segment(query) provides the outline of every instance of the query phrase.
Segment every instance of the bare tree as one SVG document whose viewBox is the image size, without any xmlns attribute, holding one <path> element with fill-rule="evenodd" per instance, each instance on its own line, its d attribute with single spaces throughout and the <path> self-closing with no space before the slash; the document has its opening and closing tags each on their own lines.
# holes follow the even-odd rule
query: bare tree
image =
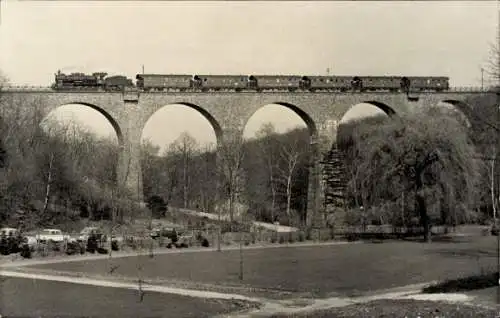
<svg viewBox="0 0 500 318">
<path fill-rule="evenodd" d="M 286 192 L 286 213 L 288 220 L 291 220 L 292 184 L 293 186 L 294 177 L 300 158 L 302 154 L 300 148 L 298 144 L 299 140 L 295 140 L 290 144 L 282 145 L 280 155 L 286 166 L 283 169 L 280 164 L 276 166 L 278 172 L 277 176 L 279 181 L 285 186 Z"/>
<path fill-rule="evenodd" d="M 490 56 L 488 61 L 488 65 L 486 69 L 486 73 L 488 74 L 493 85 L 498 86 L 500 85 L 500 24 L 499 26 L 499 33 L 496 38 L 496 42 L 491 44 L 490 49 Z"/>
<path fill-rule="evenodd" d="M 262 157 L 265 162 L 268 171 L 269 185 L 271 189 L 271 220 L 274 221 L 276 212 L 277 181 L 275 177 L 277 164 L 277 155 L 278 157 L 276 146 L 277 142 L 276 137 L 276 131 L 274 126 L 271 122 L 266 124 L 262 125 L 261 129 L 257 132 L 256 136 L 261 142 L 261 147 Z"/>
<path fill-rule="evenodd" d="M 235 202 L 241 193 L 242 172 L 242 164 L 245 152 L 244 145 L 244 141 L 242 135 L 239 133 L 234 132 L 226 135 L 225 134 L 223 142 L 218 146 L 218 156 L 219 158 L 218 163 L 220 174 L 223 179 L 228 200 L 229 210 L 229 215 L 231 223 L 234 221 Z"/>
<path fill-rule="evenodd" d="M 215 155 L 213 150 L 217 148 L 213 145 L 209 144 L 204 147 L 200 152 L 199 163 L 196 176 L 199 182 L 197 182 L 197 186 L 199 193 L 200 200 L 199 204 L 204 212 L 211 212 L 213 207 L 214 199 L 214 188 L 213 183 L 216 176 L 214 173 L 215 168 Z"/>
<path fill-rule="evenodd" d="M 182 159 L 182 174 L 183 196 L 183 207 L 188 209 L 190 198 L 190 188 L 191 180 L 190 171 L 193 157 L 196 153 L 197 144 L 196 140 L 191 135 L 186 132 L 184 132 L 172 145 L 176 152 L 179 153 Z"/>
</svg>

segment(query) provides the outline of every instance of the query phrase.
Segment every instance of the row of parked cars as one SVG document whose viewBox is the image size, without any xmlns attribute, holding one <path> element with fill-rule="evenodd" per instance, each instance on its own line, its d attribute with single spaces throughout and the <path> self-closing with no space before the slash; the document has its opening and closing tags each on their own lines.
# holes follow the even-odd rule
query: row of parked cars
<svg viewBox="0 0 500 318">
<path fill-rule="evenodd" d="M 75 235 L 64 234 L 60 229 L 48 228 L 34 234 L 21 233 L 18 229 L 14 228 L 5 227 L 0 229 L 0 254 L 7 255 L 20 252 L 23 257 L 28 257 L 33 251 L 47 249 L 66 252 L 66 254 L 83 254 L 86 252 L 96 253 L 95 252 L 106 254 L 111 244 L 111 249 L 117 251 L 124 243 L 134 247 L 139 239 L 133 236 L 123 237 L 105 234 L 103 230 L 97 227 L 85 227 L 79 234 Z M 195 236 L 191 234 L 180 231 L 175 228 L 163 227 L 153 229 L 149 234 L 150 238 L 157 241 L 159 246 L 170 248 L 174 247 L 179 248 L 186 248 L 198 243 L 202 246 L 209 246 L 208 240 L 200 234 Z"/>
<path fill-rule="evenodd" d="M 78 235 L 71 235 L 65 234 L 59 229 L 44 229 L 36 234 L 23 233 L 15 228 L 5 227 L 0 229 L 0 254 L 5 255 L 21 252 L 24 256 L 38 249 L 50 249 L 58 251 L 62 250 L 69 254 L 73 254 L 77 252 L 82 254 L 86 251 L 93 252 L 102 252 L 111 241 L 111 248 L 117 251 L 120 238 L 114 237 L 108 238 L 98 227 L 86 227 Z"/>
</svg>

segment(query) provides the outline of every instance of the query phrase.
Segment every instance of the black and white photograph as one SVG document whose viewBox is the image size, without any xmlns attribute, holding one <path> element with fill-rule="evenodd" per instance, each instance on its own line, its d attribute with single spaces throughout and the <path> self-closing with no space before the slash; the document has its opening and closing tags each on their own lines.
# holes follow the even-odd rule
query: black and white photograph
<svg viewBox="0 0 500 318">
<path fill-rule="evenodd" d="M 372 318 L 500 318 L 500 1 L 132 1 L 40 1 L 0 0 L 0 317 L 200 318 L 307 317 Z"/>
</svg>

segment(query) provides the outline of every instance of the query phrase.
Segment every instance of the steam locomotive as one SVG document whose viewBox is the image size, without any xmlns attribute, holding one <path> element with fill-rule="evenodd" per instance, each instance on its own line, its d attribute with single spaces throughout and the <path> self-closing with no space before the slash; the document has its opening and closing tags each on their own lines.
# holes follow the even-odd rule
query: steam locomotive
<svg viewBox="0 0 500 318">
<path fill-rule="evenodd" d="M 91 75 L 87 75 L 83 73 L 72 73 L 67 75 L 59 71 L 55 75 L 55 81 L 51 88 L 58 90 L 92 90 L 115 91 L 120 91 L 127 87 L 134 87 L 133 81 L 122 75 L 106 77 L 108 74 L 104 72 L 96 72 Z"/>
<path fill-rule="evenodd" d="M 53 89 L 60 90 L 89 89 L 111 91 L 117 91 L 132 87 L 136 87 L 139 91 L 166 91 L 170 92 L 199 91 L 205 92 L 224 91 L 232 91 L 236 92 L 247 91 L 265 92 L 270 91 L 300 91 L 315 92 L 319 91 L 334 92 L 344 92 L 351 91 L 356 92 L 379 91 L 402 92 L 444 91 L 449 90 L 449 78 L 432 76 L 426 77 L 380 76 L 309 76 L 287 75 L 196 75 L 156 74 L 136 74 L 136 85 L 129 79 L 124 76 L 116 76 L 106 77 L 108 73 L 95 73 L 88 75 L 81 73 L 74 73 L 67 75 L 57 72 Z"/>
</svg>

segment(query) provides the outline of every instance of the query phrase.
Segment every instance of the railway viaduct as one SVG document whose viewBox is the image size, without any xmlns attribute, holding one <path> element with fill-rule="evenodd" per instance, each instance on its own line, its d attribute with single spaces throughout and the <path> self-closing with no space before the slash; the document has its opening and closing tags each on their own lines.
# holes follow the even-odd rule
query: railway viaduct
<svg viewBox="0 0 500 318">
<path fill-rule="evenodd" d="M 197 110 L 210 122 L 216 133 L 218 144 L 224 143 L 224 136 L 231 134 L 242 134 L 247 120 L 260 108 L 269 104 L 279 104 L 292 110 L 302 118 L 309 128 L 314 159 L 311 163 L 308 194 L 308 221 L 322 214 L 324 193 L 322 158 L 336 140 L 336 128 L 343 115 L 353 106 L 360 103 L 369 103 L 388 113 L 402 114 L 410 112 L 445 101 L 455 106 L 465 114 L 469 113 L 466 108 L 474 106 L 465 104 L 470 98 L 479 93 L 486 94 L 494 94 L 481 92 L 449 92 L 412 94 L 413 98 L 408 98 L 406 94 L 373 92 L 365 93 L 345 93 L 271 92 L 267 93 L 243 92 L 178 93 L 106 92 L 56 92 L 48 90 L 16 90 L 3 88 L 2 99 L 4 106 L 29 112 L 38 109 L 45 116 L 58 107 L 68 104 L 82 104 L 97 110 L 107 118 L 115 129 L 122 149 L 118 166 L 118 181 L 126 185 L 136 193 L 138 199 L 142 199 L 142 183 L 140 169 L 140 145 L 142 132 L 147 120 L 159 109 L 167 105 L 182 104 Z"/>
</svg>

